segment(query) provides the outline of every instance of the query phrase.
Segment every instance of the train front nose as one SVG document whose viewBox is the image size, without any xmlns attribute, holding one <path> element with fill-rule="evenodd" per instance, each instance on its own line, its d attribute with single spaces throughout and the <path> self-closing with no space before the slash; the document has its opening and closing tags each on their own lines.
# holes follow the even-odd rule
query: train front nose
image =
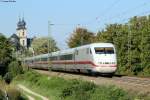
<svg viewBox="0 0 150 100">
<path fill-rule="evenodd" d="M 113 46 L 111 47 L 110 45 L 110 48 L 107 44 L 108 47 L 95 47 L 94 50 L 95 51 L 94 54 L 93 58 L 94 56 L 94 61 L 96 66 L 93 70 L 96 72 L 103 73 L 114 73 L 117 69 L 117 63 L 115 50 Z"/>
<path fill-rule="evenodd" d="M 96 66 L 93 70 L 94 72 L 105 73 L 115 73 L 117 69 L 117 64 L 100 64 Z"/>
<path fill-rule="evenodd" d="M 97 55 L 95 62 L 96 66 L 97 65 L 94 69 L 94 71 L 101 73 L 115 73 L 117 69 L 117 64 L 115 55 L 109 55 L 105 56 L 101 57 L 103 56 L 99 57 L 101 56 L 98 57 Z"/>
</svg>

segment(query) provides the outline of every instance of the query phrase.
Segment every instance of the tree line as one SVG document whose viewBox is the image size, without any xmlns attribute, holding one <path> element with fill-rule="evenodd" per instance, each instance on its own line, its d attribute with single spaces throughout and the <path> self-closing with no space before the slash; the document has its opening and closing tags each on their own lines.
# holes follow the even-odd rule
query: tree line
<svg viewBox="0 0 150 100">
<path fill-rule="evenodd" d="M 7 81 L 9 81 L 18 74 L 21 74 L 23 71 L 21 62 L 22 58 L 26 57 L 33 56 L 41 54 L 48 53 L 48 51 L 51 52 L 59 50 L 59 49 L 56 44 L 55 40 L 52 38 L 48 39 L 50 38 L 45 37 L 35 38 L 32 42 L 30 47 L 28 48 L 26 48 L 20 45 L 20 42 L 13 39 L 13 42 L 11 37 L 9 38 L 7 38 L 3 35 L 5 34 L 0 33 L 0 76 L 4 77 L 5 78 L 9 80 Z M 47 43 L 50 42 L 50 44 Z"/>
<path fill-rule="evenodd" d="M 112 43 L 115 45 L 117 53 L 118 69 L 118 73 L 130 75 L 139 75 L 150 76 L 150 25 L 150 16 L 142 16 L 138 17 L 136 16 L 132 18 L 126 23 L 124 24 L 118 24 L 116 23 L 107 25 L 105 29 L 102 30 L 95 33 L 92 32 L 87 29 L 79 27 L 74 30 L 71 34 L 71 35 L 67 41 L 68 47 L 71 48 L 79 46 L 96 42 L 107 42 Z M 32 50 L 30 49 L 24 49 L 24 52 L 22 52 L 22 55 L 29 56 L 33 56 L 33 52 L 35 56 L 36 55 L 47 53 L 49 49 L 49 52 L 58 51 L 59 49 L 54 39 L 53 38 L 49 39 L 46 37 L 42 37 L 34 39 L 31 45 Z M 10 63 L 12 61 L 16 58 L 13 55 L 15 49 L 13 49 L 14 47 L 3 34 L 0 34 L 0 66 L 5 66 L 6 67 L 2 69 L 2 67 L 1 68 L 0 73 L 3 74 L 7 72 L 8 71 L 8 67 L 7 67 Z M 48 45 L 49 40 L 51 44 L 48 47 Z"/>
<path fill-rule="evenodd" d="M 139 75 L 150 76 L 150 16 L 142 16 L 138 17 L 136 16 L 132 18 L 126 23 L 124 24 L 120 24 L 114 23 L 116 24 L 111 24 L 107 25 L 105 29 L 100 31 L 96 33 L 89 32 L 87 29 L 83 28 L 77 28 L 72 34 L 68 40 L 67 43 L 70 48 L 95 42 L 107 42 L 112 43 L 115 45 L 117 52 L 118 69 L 118 73 L 130 75 Z"/>
</svg>

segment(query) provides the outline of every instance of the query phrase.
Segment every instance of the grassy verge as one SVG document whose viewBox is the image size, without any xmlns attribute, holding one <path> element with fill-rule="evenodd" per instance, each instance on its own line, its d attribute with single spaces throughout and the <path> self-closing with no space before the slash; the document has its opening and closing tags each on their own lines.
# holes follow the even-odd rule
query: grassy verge
<svg viewBox="0 0 150 100">
<path fill-rule="evenodd" d="M 51 99 L 49 100 L 128 100 L 141 99 L 141 98 L 145 100 L 149 98 L 136 95 L 132 95 L 129 93 L 115 86 L 98 86 L 90 82 L 86 82 L 81 80 L 66 80 L 62 78 L 58 77 L 49 77 L 45 75 L 42 75 L 32 71 L 28 72 L 25 73 L 25 74 L 18 76 L 15 80 L 20 83 L 26 86 L 40 94 L 49 98 Z"/>
<path fill-rule="evenodd" d="M 22 91 L 20 92 L 26 96 L 31 96 L 32 97 L 36 100 L 41 100 L 41 98 L 34 95 L 22 90 Z"/>
<path fill-rule="evenodd" d="M 5 93 L 6 91 L 9 99 L 10 100 L 27 100 L 27 97 L 25 95 L 21 94 L 22 93 L 18 90 L 17 90 L 15 86 L 11 84 L 9 85 L 8 85 L 2 80 L 0 80 L 0 100 L 5 100 L 6 98 L 6 94 Z"/>
</svg>

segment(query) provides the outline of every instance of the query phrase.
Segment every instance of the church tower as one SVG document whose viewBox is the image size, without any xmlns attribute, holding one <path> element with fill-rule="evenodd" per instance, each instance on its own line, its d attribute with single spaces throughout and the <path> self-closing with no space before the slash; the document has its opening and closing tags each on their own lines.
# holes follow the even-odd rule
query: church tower
<svg viewBox="0 0 150 100">
<path fill-rule="evenodd" d="M 20 44 L 22 46 L 26 48 L 27 48 L 27 33 L 26 22 L 25 22 L 23 17 L 22 19 L 22 21 L 19 17 L 19 22 L 17 23 L 17 27 L 16 32 L 18 33 L 16 33 L 19 38 Z"/>
</svg>

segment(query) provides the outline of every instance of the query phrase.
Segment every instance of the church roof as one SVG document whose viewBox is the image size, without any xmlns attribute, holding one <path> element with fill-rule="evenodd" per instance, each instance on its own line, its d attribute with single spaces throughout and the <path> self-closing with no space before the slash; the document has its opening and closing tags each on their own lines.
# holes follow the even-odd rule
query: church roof
<svg viewBox="0 0 150 100">
<path fill-rule="evenodd" d="M 20 45 L 19 42 L 19 38 L 16 34 L 12 34 L 9 39 L 10 43 L 14 46 L 15 46 L 18 51 Z"/>
<path fill-rule="evenodd" d="M 12 38 L 19 40 L 19 37 L 15 34 L 13 34 L 9 37 Z"/>
<path fill-rule="evenodd" d="M 21 21 L 20 17 L 19 20 L 17 24 L 17 30 L 22 29 L 26 29 L 26 22 L 25 22 L 23 17 Z"/>
</svg>

